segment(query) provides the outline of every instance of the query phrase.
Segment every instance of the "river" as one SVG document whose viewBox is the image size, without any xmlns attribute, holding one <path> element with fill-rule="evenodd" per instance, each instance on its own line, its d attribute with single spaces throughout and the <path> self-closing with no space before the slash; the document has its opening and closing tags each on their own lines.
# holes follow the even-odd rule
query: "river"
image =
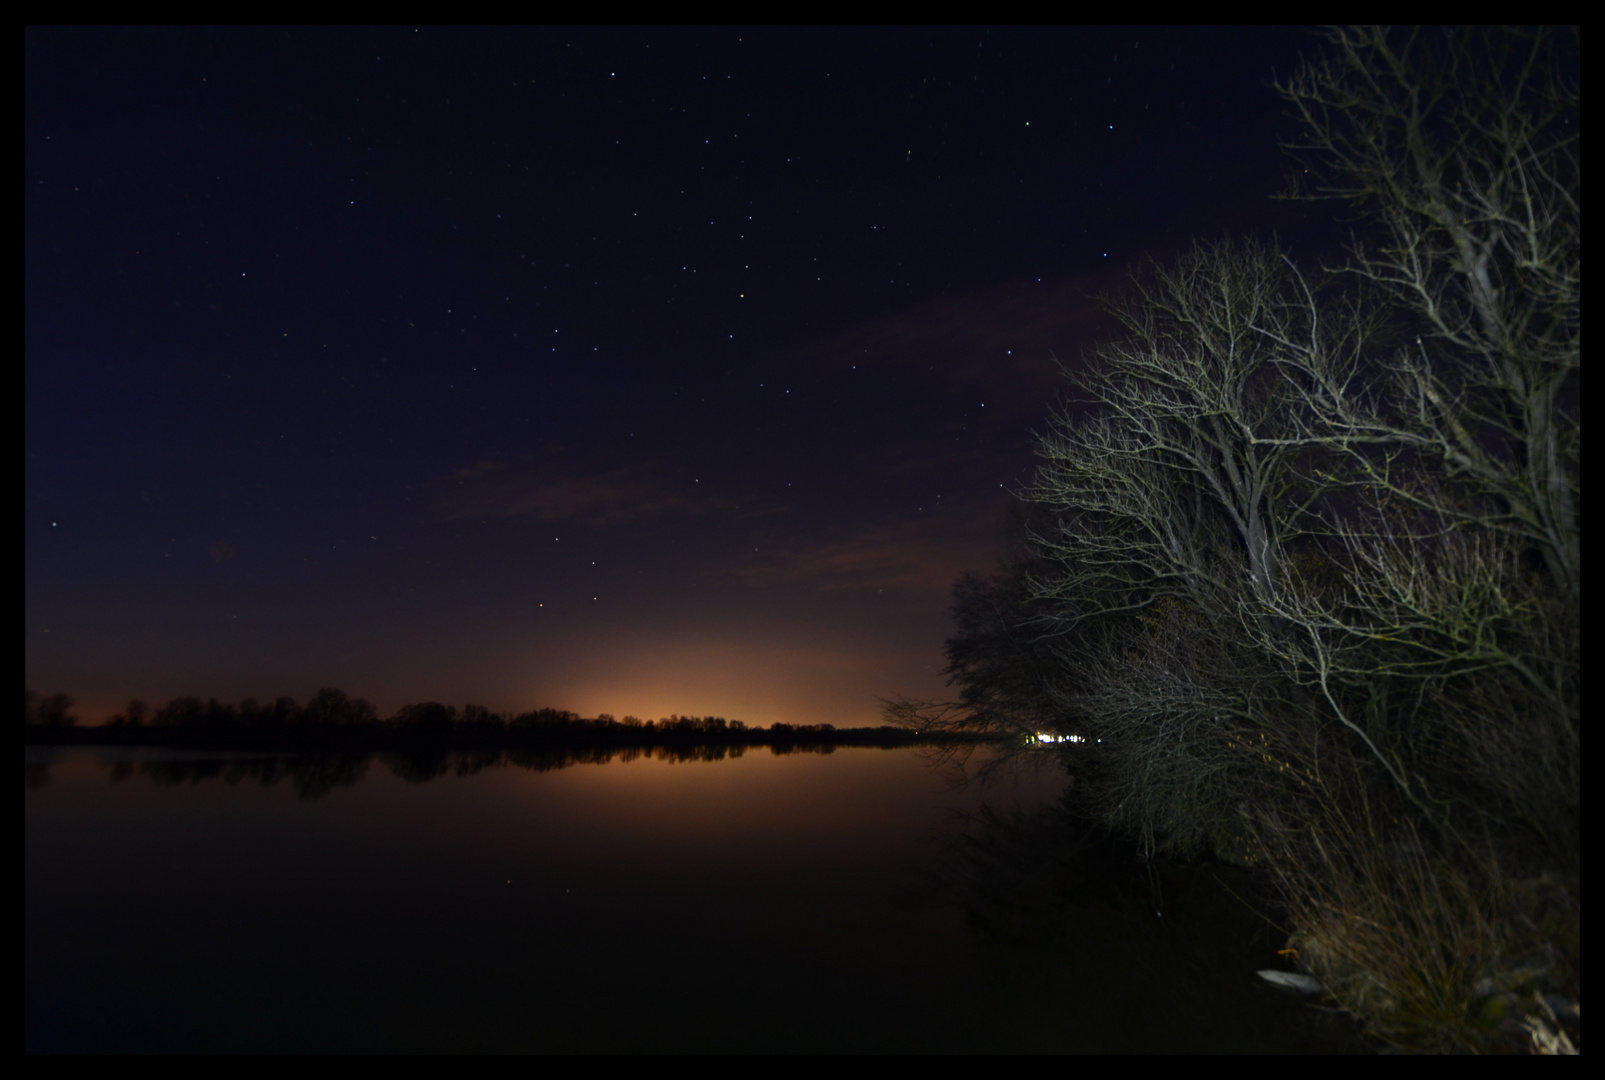
<svg viewBox="0 0 1605 1080">
<path fill-rule="evenodd" d="M 1297 1052 L 1355 1048 L 1345 1026 L 1265 987 L 1252 975 L 1278 942 L 1202 872 L 1146 867 L 1128 850 L 1099 842 L 1072 858 L 1040 815 L 1064 788 L 1064 772 L 1046 767 L 991 786 L 954 788 L 925 751 L 841 748 L 829 753 L 704 750 L 701 760 L 623 753 L 589 760 L 444 757 L 430 760 L 204 757 L 167 751 L 28 748 L 25 811 L 26 1050 L 33 1052 Z"/>
</svg>

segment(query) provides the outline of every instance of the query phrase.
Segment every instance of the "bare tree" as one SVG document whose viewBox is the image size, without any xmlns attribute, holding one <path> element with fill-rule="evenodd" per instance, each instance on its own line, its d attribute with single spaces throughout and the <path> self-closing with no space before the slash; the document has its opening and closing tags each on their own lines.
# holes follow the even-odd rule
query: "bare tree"
<svg viewBox="0 0 1605 1080">
<path fill-rule="evenodd" d="M 1454 801 L 1482 816 L 1513 816 L 1533 826 L 1562 858 L 1575 855 L 1578 790 L 1580 535 L 1579 531 L 1580 193 L 1576 35 L 1548 29 L 1395 30 L 1375 27 L 1330 29 L 1331 55 L 1278 85 L 1303 122 L 1305 136 L 1290 148 L 1303 162 L 1301 196 L 1346 200 L 1371 228 L 1354 239 L 1342 276 L 1391 307 L 1408 344 L 1391 352 L 1339 353 L 1269 323 L 1261 328 L 1284 352 L 1297 435 L 1318 481 L 1348 494 L 1321 507 L 1345 583 L 1320 596 L 1294 585 L 1245 613 L 1248 634 L 1295 659 L 1295 677 L 1317 689 L 1338 721 L 1358 736 L 1410 800 L 1442 829 Z M 1267 607 L 1292 634 L 1263 635 Z M 1544 566 L 1536 576 L 1522 565 L 1529 552 Z"/>
<path fill-rule="evenodd" d="M 75 700 L 69 695 L 58 693 L 40 698 L 30 689 L 26 694 L 27 707 L 26 712 L 26 722 L 30 725 L 35 724 L 52 727 L 70 727 L 77 724 L 79 718 L 70 712 Z"/>
<path fill-rule="evenodd" d="M 904 721 L 997 729 L 1033 725 L 1090 737 L 1090 745 L 1068 748 L 1084 807 L 1155 849 L 1244 853 L 1270 865 L 1304 931 L 1304 947 L 1328 986 L 1382 988 L 1347 1000 L 1387 1032 L 1440 1024 L 1411 1002 L 1428 1001 L 1454 1027 L 1474 999 L 1487 957 L 1528 947 L 1516 876 L 1579 866 L 1580 770 L 1579 493 L 1580 225 L 1577 81 L 1564 73 L 1576 39 L 1553 31 L 1397 31 L 1361 28 L 1330 31 L 1336 53 L 1278 85 L 1305 123 L 1306 196 L 1346 199 L 1373 228 L 1355 238 L 1347 265 L 1311 276 L 1273 247 L 1247 241 L 1198 245 L 1171 266 L 1147 268 L 1109 307 L 1126 331 L 1068 374 L 1078 399 L 1054 413 L 1039 443 L 1030 557 L 999 578 L 961 584 L 949 670 L 964 692 L 946 705 L 898 702 Z M 1422 957 L 1435 958 L 1437 984 L 1418 993 Z"/>
<path fill-rule="evenodd" d="M 1290 577 L 1272 605 L 1281 625 L 1293 631 L 1270 636 L 1257 612 L 1244 619 L 1245 633 L 1293 660 L 1291 677 L 1315 689 L 1340 724 L 1353 733 L 1434 828 L 1457 835 L 1456 817 L 1515 819 L 1532 828 L 1564 863 L 1575 859 L 1580 798 L 1580 640 L 1571 600 L 1546 575 L 1524 566 L 1514 538 L 1499 530 L 1458 530 L 1433 536 L 1396 520 L 1391 530 L 1342 528 L 1343 583 L 1342 590 L 1319 590 Z"/>
<path fill-rule="evenodd" d="M 966 583 L 948 659 L 965 693 L 939 710 L 905 707 L 909 722 L 1028 724 L 1102 734 L 1100 812 L 1146 836 L 1181 835 L 1193 847 L 1242 800 L 1333 799 L 1323 768 L 1377 780 L 1435 829 L 1455 834 L 1459 814 L 1529 822 L 1559 852 L 1575 846 L 1578 726 L 1579 287 L 1576 86 L 1557 75 L 1564 42 L 1552 33 L 1333 30 L 1336 55 L 1280 85 L 1311 133 L 1299 149 L 1321 165 L 1306 194 L 1348 199 L 1379 231 L 1356 239 L 1348 265 L 1311 278 L 1275 247 L 1247 241 L 1198 245 L 1171 266 L 1147 268 L 1109 307 L 1126 332 L 1069 375 L 1080 399 L 1051 416 L 1030 498 L 1039 512 L 1023 580 Z"/>
<path fill-rule="evenodd" d="M 1415 339 L 1393 364 L 1392 410 L 1366 409 L 1341 395 L 1313 396 L 1331 430 L 1359 443 L 1378 439 L 1435 455 L 1448 475 L 1484 496 L 1483 517 L 1541 551 L 1547 570 L 1565 593 L 1579 597 L 1580 134 L 1577 32 L 1477 28 L 1409 31 L 1365 27 L 1331 29 L 1332 55 L 1277 85 L 1303 122 L 1304 136 L 1288 147 L 1304 162 L 1302 196 L 1346 200 L 1375 230 L 1356 239 L 1346 271 L 1375 286 L 1414 319 Z"/>
<path fill-rule="evenodd" d="M 1328 369 L 1351 365 L 1376 329 L 1375 321 L 1348 309 L 1330 318 L 1282 253 L 1252 241 L 1198 245 L 1173 267 L 1153 267 L 1107 306 L 1128 332 L 1124 338 L 1098 346 L 1086 371 L 1067 373 L 1091 409 L 1059 410 L 1038 446 L 1042 464 L 1031 496 L 1055 510 L 1059 531 L 1037 539 L 1039 549 L 1066 571 L 1039 588 L 1042 598 L 1105 596 L 1109 604 L 1141 606 L 1167 594 L 1182 597 L 1215 615 L 1236 609 L 1220 600 L 1247 590 L 1262 603 L 1272 603 L 1290 546 L 1309 524 L 1308 508 L 1322 493 L 1318 472 L 1296 467 L 1299 456 L 1322 442 L 1289 408 L 1301 399 L 1288 382 L 1286 366 L 1295 356 Z"/>
<path fill-rule="evenodd" d="M 1317 432 L 1293 413 L 1309 386 L 1294 377 L 1316 359 L 1330 369 L 1353 365 L 1378 325 L 1351 307 L 1336 308 L 1304 285 L 1289 259 L 1270 246 L 1248 241 L 1198 245 L 1171 267 L 1151 267 L 1108 306 L 1126 329 L 1125 337 L 1097 346 L 1085 369 L 1068 374 L 1083 401 L 1055 413 L 1037 449 L 1041 463 L 1031 494 L 1055 524 L 1034 541 L 1045 568 L 1031 577 L 1034 627 L 1057 654 L 1049 691 L 1061 715 L 1087 718 L 1101 743 L 1102 784 L 1092 795 L 1105 818 L 1158 843 L 1194 850 L 1218 840 L 1212 835 L 1272 767 L 1272 785 L 1304 782 L 1285 758 L 1270 763 L 1264 733 L 1289 724 L 1313 738 L 1312 699 L 1300 692 L 1291 651 L 1264 644 L 1293 630 L 1282 621 L 1280 589 L 1306 572 L 1298 562 L 1329 529 L 1319 511 L 1332 482 L 1306 459 L 1330 452 Z M 1245 636 L 1240 621 L 1246 612 L 1261 625 Z"/>
</svg>

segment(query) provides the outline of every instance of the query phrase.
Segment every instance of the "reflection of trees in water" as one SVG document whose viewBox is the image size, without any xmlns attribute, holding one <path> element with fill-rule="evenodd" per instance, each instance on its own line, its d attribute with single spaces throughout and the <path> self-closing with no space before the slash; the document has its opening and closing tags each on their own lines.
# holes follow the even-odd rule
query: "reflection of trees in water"
<svg viewBox="0 0 1605 1080">
<path fill-rule="evenodd" d="M 1190 864 L 1141 857 L 1136 845 L 1115 842 L 1062 804 L 1032 813 L 1000 813 L 986 806 L 977 814 L 957 816 L 949 835 L 954 848 L 942 882 L 963 904 L 971 931 L 997 981 L 998 992 L 1018 1001 L 1022 1015 L 1041 1015 L 1043 1023 L 1084 1029 L 1089 1051 L 1270 1052 L 1326 1052 L 1363 1049 L 1349 1024 L 1278 996 L 1255 975 L 1255 969 L 1279 966 L 1276 953 L 1286 935 L 1244 904 L 1256 885 L 1251 872 L 1215 863 Z"/>
<path fill-rule="evenodd" d="M 553 771 L 579 764 L 604 764 L 613 760 L 618 752 L 604 748 L 582 748 L 576 749 L 546 748 L 542 749 L 514 749 L 501 752 L 506 763 L 537 772 Z"/>
<path fill-rule="evenodd" d="M 775 755 L 784 755 L 796 753 L 827 754 L 834 753 L 836 748 L 835 744 L 810 742 L 794 743 L 775 742 L 768 745 L 771 753 Z"/>
<path fill-rule="evenodd" d="M 103 762 L 113 784 L 140 774 L 159 787 L 180 787 L 217 779 L 229 784 L 252 782 L 271 787 L 288 780 L 302 798 L 318 798 L 338 788 L 350 787 L 363 777 L 375 759 L 407 783 L 423 783 L 446 775 L 471 776 L 487 768 L 513 765 L 541 773 L 580 764 L 602 764 L 612 760 L 630 761 L 642 755 L 639 749 L 616 751 L 600 748 L 568 750 L 502 750 L 454 751 L 427 748 L 371 754 L 335 754 L 222 758 L 183 758 Z M 25 789 L 32 790 L 51 784 L 53 762 L 25 763 Z M 714 760 L 707 757 L 681 753 L 692 748 L 675 748 L 676 760 Z"/>
<path fill-rule="evenodd" d="M 423 783 L 443 775 L 449 770 L 450 752 L 443 749 L 424 749 L 388 752 L 377 755 L 394 775 L 408 783 Z"/>
<path fill-rule="evenodd" d="M 456 754 L 453 763 L 453 774 L 460 777 L 474 775 L 486 768 L 502 764 L 503 754 L 498 749 L 487 751 L 466 751 Z"/>
<path fill-rule="evenodd" d="M 223 776 L 229 761 L 221 759 L 186 759 L 182 760 L 157 760 L 142 763 L 141 770 L 155 786 L 166 787 L 197 784 L 202 781 Z M 245 761 L 240 770 L 230 770 L 227 782 L 236 783 L 243 778 L 242 773 L 249 774 L 259 769 L 272 767 L 265 762 Z"/>
<path fill-rule="evenodd" d="M 692 744 L 688 745 L 662 745 L 651 748 L 651 755 L 655 760 L 674 762 L 707 762 L 720 761 L 730 758 L 740 758 L 745 753 L 745 747 L 737 745 L 713 744 Z"/>
<path fill-rule="evenodd" d="M 315 798 L 328 793 L 336 788 L 353 786 L 362 776 L 368 767 L 368 759 L 347 757 L 322 757 L 297 761 L 289 774 L 300 797 L 306 799 Z"/>
<path fill-rule="evenodd" d="M 334 789 L 354 785 L 366 772 L 370 758 L 361 756 L 314 755 L 310 756 L 215 759 L 181 759 L 115 763 L 112 767 L 113 782 L 126 778 L 135 768 L 158 786 L 171 787 L 197 784 L 208 779 L 220 779 L 229 785 L 250 781 L 269 787 L 287 779 L 303 799 L 322 797 Z"/>
<path fill-rule="evenodd" d="M 543 773 L 576 766 L 631 762 L 642 758 L 673 763 L 714 762 L 742 758 L 749 747 L 739 744 L 674 743 L 655 746 L 485 749 L 460 751 L 428 747 L 374 753 L 215 758 L 178 758 L 104 763 L 114 784 L 138 774 L 160 787 L 179 787 L 216 779 L 232 785 L 250 781 L 269 787 L 288 780 L 302 798 L 316 798 L 358 782 L 376 760 L 404 782 L 423 783 L 448 775 L 466 778 L 489 768 L 510 766 Z M 772 754 L 802 753 L 825 754 L 834 752 L 834 745 L 808 742 L 770 745 Z M 25 764 L 25 787 L 30 790 L 50 784 L 52 762 Z"/>
</svg>

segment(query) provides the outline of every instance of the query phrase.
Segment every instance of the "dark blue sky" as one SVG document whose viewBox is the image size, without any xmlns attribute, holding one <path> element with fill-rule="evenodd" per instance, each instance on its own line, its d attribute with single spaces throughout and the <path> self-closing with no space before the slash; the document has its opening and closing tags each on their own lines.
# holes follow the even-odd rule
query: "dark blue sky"
<svg viewBox="0 0 1605 1080">
<path fill-rule="evenodd" d="M 449 30 L 37 29 L 26 30 L 26 679 L 36 691 L 75 693 L 89 718 L 131 697 L 307 695 L 333 683 L 391 710 L 410 699 L 639 714 L 716 713 L 752 722 L 876 723 L 876 695 L 937 695 L 951 579 L 992 562 L 1009 496 L 1029 475 L 1031 437 L 1061 385 L 1052 355 L 1071 362 L 1106 327 L 1089 299 L 1145 257 L 1165 258 L 1194 238 L 1273 230 L 1305 255 L 1331 242 L 1326 209 L 1270 200 L 1285 184 L 1278 137 L 1293 133 L 1269 80 L 1321 45 L 1305 30 Z"/>
</svg>

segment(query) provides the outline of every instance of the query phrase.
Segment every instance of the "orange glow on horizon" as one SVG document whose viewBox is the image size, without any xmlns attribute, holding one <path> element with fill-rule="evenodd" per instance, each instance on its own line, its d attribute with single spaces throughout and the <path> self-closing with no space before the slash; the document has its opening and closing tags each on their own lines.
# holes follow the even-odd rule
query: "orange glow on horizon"
<svg viewBox="0 0 1605 1080">
<path fill-rule="evenodd" d="M 510 642 L 439 658 L 440 670 L 431 670 L 404 649 L 346 671 L 241 679 L 239 672 L 177 674 L 154 685 L 107 678 L 100 686 L 33 685 L 41 695 L 64 691 L 74 698 L 73 712 L 85 727 L 104 723 L 137 697 L 156 710 L 177 696 L 214 697 L 231 706 L 248 697 L 266 703 L 283 694 L 304 705 L 322 686 L 335 686 L 373 703 L 382 719 L 409 703 L 435 701 L 460 708 L 470 702 L 508 715 L 545 707 L 569 710 L 587 718 L 605 714 L 655 720 L 672 715 L 717 716 L 762 728 L 777 722 L 858 727 L 882 724 L 879 700 L 899 694 L 939 698 L 944 688 L 936 669 L 940 643 L 934 639 L 924 648 L 876 648 L 874 641 L 742 640 L 689 635 L 666 643 L 643 634 L 595 636 L 580 633 L 561 640 Z M 944 629 L 933 625 L 933 639 Z"/>
<path fill-rule="evenodd" d="M 896 693 L 933 692 L 930 657 L 872 655 L 867 652 L 738 642 L 689 642 L 636 650 L 594 650 L 562 668 L 563 676 L 546 683 L 554 703 L 585 716 L 608 713 L 621 718 L 629 714 L 645 720 L 677 715 L 717 715 L 755 727 L 781 722 L 799 724 L 831 723 L 839 727 L 875 726 L 881 723 L 879 698 Z"/>
</svg>

